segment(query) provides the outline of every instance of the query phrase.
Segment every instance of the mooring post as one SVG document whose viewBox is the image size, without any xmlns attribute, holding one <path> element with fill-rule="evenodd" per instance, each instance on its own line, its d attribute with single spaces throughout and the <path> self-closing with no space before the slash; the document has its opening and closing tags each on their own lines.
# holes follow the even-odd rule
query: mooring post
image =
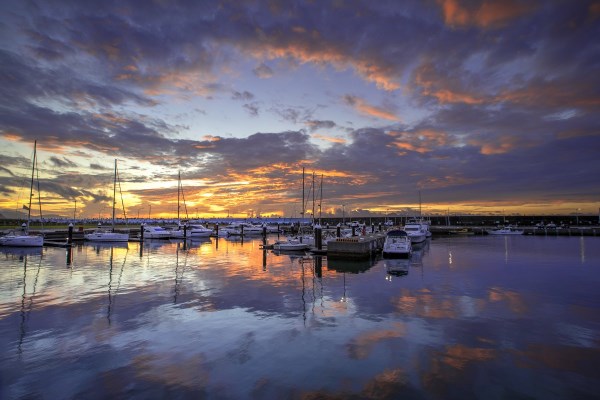
<svg viewBox="0 0 600 400">
<path fill-rule="evenodd" d="M 215 232 L 217 237 L 219 237 L 219 223 L 216 223 L 215 226 Z"/>
<path fill-rule="evenodd" d="M 339 223 L 338 223 L 336 227 L 336 237 L 339 238 L 341 237 L 341 227 Z"/>
<path fill-rule="evenodd" d="M 70 246 L 72 244 L 73 234 L 73 225 L 71 222 L 68 227 L 68 233 L 67 244 Z"/>
<path fill-rule="evenodd" d="M 315 259 L 315 272 L 318 278 L 321 278 L 322 276 L 322 257 L 320 256 L 315 256 L 314 261 Z"/>
<path fill-rule="evenodd" d="M 316 223 L 314 231 L 315 243 L 317 250 L 321 250 L 322 248 L 322 229 L 321 225 L 317 224 Z"/>
<path fill-rule="evenodd" d="M 183 229 L 184 231 L 184 241 L 187 240 L 187 223 L 184 223 Z"/>
<path fill-rule="evenodd" d="M 353 226 L 352 227 L 352 237 L 356 236 L 355 230 L 356 230 L 355 228 L 357 227 Z"/>
<path fill-rule="evenodd" d="M 140 241 L 143 241 L 144 239 L 144 224 L 141 224 L 140 227 Z"/>
<path fill-rule="evenodd" d="M 371 224 L 371 233 L 374 233 L 375 229 L 375 225 L 373 224 Z"/>
</svg>

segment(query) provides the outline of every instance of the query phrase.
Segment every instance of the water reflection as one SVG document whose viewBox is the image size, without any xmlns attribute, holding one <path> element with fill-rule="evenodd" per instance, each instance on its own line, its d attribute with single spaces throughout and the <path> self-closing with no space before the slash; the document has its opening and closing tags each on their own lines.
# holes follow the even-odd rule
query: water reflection
<svg viewBox="0 0 600 400">
<path fill-rule="evenodd" d="M 42 258 L 40 257 L 35 270 L 35 275 L 31 294 L 27 297 L 27 276 L 29 251 L 24 254 L 19 254 L 20 258 L 23 262 L 23 278 L 22 282 L 23 290 L 21 298 L 20 318 L 19 337 L 17 348 L 17 353 L 20 358 L 23 352 L 22 347 L 27 332 L 26 323 L 29 319 L 33 306 L 33 301 L 35 296 L 42 262 Z"/>
<path fill-rule="evenodd" d="M 594 365 L 600 358 L 600 312 L 596 294 L 600 279 L 600 246 L 584 245 L 579 238 L 517 237 L 506 241 L 480 236 L 464 238 L 437 239 L 416 249 L 410 259 L 348 261 L 304 254 L 284 254 L 263 250 L 260 238 L 240 242 L 214 238 L 203 242 L 165 241 L 157 247 L 135 242 L 125 246 L 87 244 L 73 247 L 71 268 L 65 268 L 66 251 L 58 248 L 45 248 L 41 254 L 13 254 L 4 248 L 0 260 L 0 352 L 1 398 L 148 398 L 164 396 L 183 398 L 294 398 L 299 396 L 319 398 L 592 398 L 599 378 Z M 591 268 L 565 268 L 583 261 Z"/>
<path fill-rule="evenodd" d="M 109 326 L 111 323 L 111 312 L 115 304 L 117 294 L 120 287 L 124 269 L 127 261 L 127 251 L 120 266 L 116 286 L 113 293 L 113 269 L 114 251 L 114 247 L 110 247 L 109 266 L 108 294 L 107 318 Z"/>
</svg>

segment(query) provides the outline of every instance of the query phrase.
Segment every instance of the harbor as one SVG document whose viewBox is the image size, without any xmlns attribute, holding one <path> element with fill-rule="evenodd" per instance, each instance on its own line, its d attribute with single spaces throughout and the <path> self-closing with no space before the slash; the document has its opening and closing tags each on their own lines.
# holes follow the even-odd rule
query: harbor
<svg viewBox="0 0 600 400">
<path fill-rule="evenodd" d="M 57 399 L 82 398 L 195 398 L 209 392 L 222 398 L 262 398 L 337 397 L 380 398 L 376 393 L 390 393 L 384 398 L 493 398 L 514 397 L 547 398 L 593 398 L 600 378 L 591 367 L 600 357 L 597 345 L 600 307 L 594 294 L 600 282 L 600 248 L 595 237 L 584 236 L 437 236 L 415 246 L 411 258 L 387 260 L 377 253 L 365 258 L 342 258 L 266 249 L 262 237 L 212 237 L 186 241 L 172 239 L 110 244 L 75 241 L 71 248 L 0 248 L 0 338 L 2 398 L 31 398 L 42 394 Z M 267 234 L 266 242 L 274 243 L 278 234 Z M 361 243 L 359 236 L 343 243 Z M 65 387 L 64 381 L 78 382 Z"/>
</svg>

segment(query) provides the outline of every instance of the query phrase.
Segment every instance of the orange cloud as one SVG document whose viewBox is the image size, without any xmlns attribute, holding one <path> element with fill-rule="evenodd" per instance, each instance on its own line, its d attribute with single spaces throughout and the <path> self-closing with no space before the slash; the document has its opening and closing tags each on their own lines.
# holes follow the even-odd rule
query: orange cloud
<svg viewBox="0 0 600 400">
<path fill-rule="evenodd" d="M 335 137 L 328 136 L 319 134 L 314 134 L 310 136 L 314 137 L 313 138 L 322 140 L 327 142 L 339 144 L 343 144 L 347 143 L 347 140 L 343 138 Z"/>
<path fill-rule="evenodd" d="M 484 28 L 496 27 L 501 26 L 518 17 L 530 11 L 533 6 L 514 0 L 487 0 L 474 7 L 468 8 L 463 1 L 457 0 L 438 0 L 443 12 L 445 23 L 449 26 L 453 27 L 478 26 Z"/>
<path fill-rule="evenodd" d="M 498 137 L 494 140 L 493 138 L 472 138 L 467 141 L 468 144 L 476 147 L 480 147 L 480 153 L 486 155 L 504 154 L 509 152 L 518 147 L 529 147 L 535 144 L 535 143 L 522 137 L 510 135 L 506 135 Z"/>
<path fill-rule="evenodd" d="M 362 114 L 370 116 L 384 119 L 392 121 L 400 121 L 400 118 L 390 111 L 383 108 L 370 105 L 365 100 L 355 96 L 347 95 L 344 98 L 345 103 L 351 106 L 356 110 Z"/>
<path fill-rule="evenodd" d="M 433 150 L 437 147 L 449 146 L 456 143 L 456 139 L 452 136 L 444 132 L 427 129 L 423 129 L 414 132 L 402 131 L 390 131 L 386 134 L 395 138 L 393 145 L 399 149 L 418 152 L 422 154 Z"/>
<path fill-rule="evenodd" d="M 346 54 L 333 44 L 326 43 L 317 31 L 305 32 L 296 28 L 291 28 L 296 35 L 292 41 L 282 40 L 282 35 L 268 35 L 262 31 L 257 31 L 261 43 L 251 48 L 244 47 L 239 49 L 260 60 L 282 58 L 291 58 L 301 63 L 310 63 L 318 66 L 328 64 L 339 70 L 352 68 L 367 81 L 375 83 L 378 88 L 388 91 L 400 89 L 399 83 L 395 80 L 397 72 L 394 67 L 386 65 L 383 61 L 379 63 L 371 57 L 367 58 L 358 58 L 353 55 Z"/>
</svg>

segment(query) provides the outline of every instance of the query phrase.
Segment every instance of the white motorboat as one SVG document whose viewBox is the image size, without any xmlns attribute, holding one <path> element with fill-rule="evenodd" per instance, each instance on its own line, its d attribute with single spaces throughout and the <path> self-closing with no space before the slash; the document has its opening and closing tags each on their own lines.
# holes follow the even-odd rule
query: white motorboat
<svg viewBox="0 0 600 400">
<path fill-rule="evenodd" d="M 512 226 L 506 226 L 504 227 L 503 227 L 491 230 L 488 230 L 487 233 L 493 235 L 523 235 L 524 231 L 523 229 L 519 229 Z"/>
<path fill-rule="evenodd" d="M 303 242 L 300 238 L 296 237 L 290 237 L 284 241 L 278 241 L 273 244 L 273 249 L 276 250 L 299 251 L 301 251 L 309 249 L 309 244 Z"/>
<path fill-rule="evenodd" d="M 189 236 L 189 230 L 185 231 L 184 230 L 184 226 L 182 225 L 178 225 L 177 227 L 173 227 L 165 229 L 169 232 L 169 237 L 175 239 L 182 239 L 187 235 L 188 238 Z"/>
<path fill-rule="evenodd" d="M 189 237 L 193 238 L 206 237 L 210 237 L 213 233 L 213 229 L 208 228 L 201 224 L 192 224 L 188 226 L 188 233 Z"/>
<path fill-rule="evenodd" d="M 238 225 L 238 226 L 227 228 L 229 236 L 240 235 L 248 236 L 253 235 L 259 235 L 263 233 L 263 225 L 257 225 L 243 222 Z"/>
<path fill-rule="evenodd" d="M 153 225 L 143 225 L 143 239 L 167 239 L 171 238 L 171 232 L 164 228 L 159 226 Z"/>
<path fill-rule="evenodd" d="M 114 174 L 113 187 L 112 226 L 110 229 L 102 227 L 99 222 L 98 227 L 94 232 L 84 234 L 84 239 L 89 241 L 100 242 L 127 242 L 129 239 L 129 233 L 123 233 L 115 232 L 115 215 L 117 178 L 118 174 L 117 167 L 117 159 L 115 159 Z"/>
<path fill-rule="evenodd" d="M 84 235 L 85 240 L 99 242 L 128 242 L 129 238 L 129 233 L 122 233 L 114 232 L 109 229 L 98 228 L 93 232 L 85 234 Z"/>
<path fill-rule="evenodd" d="M 411 255 L 412 251 L 412 242 L 407 232 L 403 230 L 396 229 L 390 231 L 386 234 L 386 238 L 383 247 L 383 257 L 407 257 Z"/>
<path fill-rule="evenodd" d="M 414 220 L 410 220 L 405 223 L 403 230 L 408 234 L 410 239 L 413 244 L 420 243 L 424 242 L 427 238 L 427 230 L 425 226 L 421 222 Z"/>
<path fill-rule="evenodd" d="M 28 216 L 27 223 L 22 223 L 20 231 L 10 231 L 7 235 L 0 237 L 0 246 L 27 247 L 41 247 L 44 243 L 44 237 L 41 235 L 33 235 L 29 233 L 29 225 L 31 217 L 31 200 L 33 196 L 34 175 L 37 163 L 37 155 L 36 151 L 37 145 L 37 141 L 34 142 L 32 169 L 30 193 L 29 198 L 29 207 L 22 206 L 28 210 Z M 40 216 L 41 214 L 41 201 L 40 203 Z"/>
</svg>

